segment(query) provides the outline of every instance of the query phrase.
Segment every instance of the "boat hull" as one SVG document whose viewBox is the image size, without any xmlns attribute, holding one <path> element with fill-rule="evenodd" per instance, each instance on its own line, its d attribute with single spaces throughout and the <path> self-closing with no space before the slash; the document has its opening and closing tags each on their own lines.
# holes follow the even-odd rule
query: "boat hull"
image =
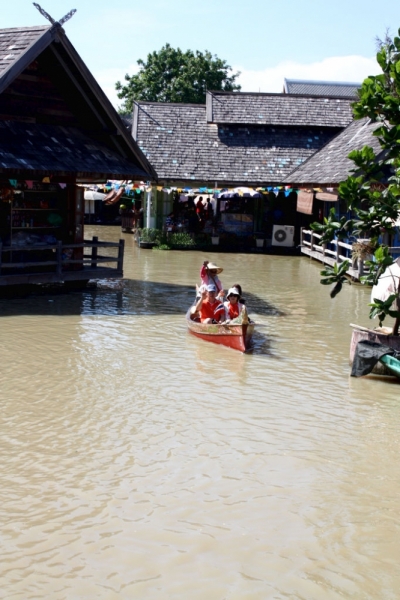
<svg viewBox="0 0 400 600">
<path fill-rule="evenodd" d="M 189 332 L 193 335 L 205 341 L 226 346 L 230 348 L 244 352 L 250 348 L 251 340 L 256 325 L 253 323 L 233 325 L 211 324 L 205 324 L 190 320 L 190 311 L 187 312 L 186 318 Z"/>
<path fill-rule="evenodd" d="M 400 379 L 400 360 L 390 355 L 383 355 L 380 360 L 385 366 L 391 374 Z"/>
<path fill-rule="evenodd" d="M 350 365 L 353 362 L 355 351 L 358 342 L 366 340 L 378 343 L 400 351 L 400 336 L 396 336 L 388 335 L 364 328 L 360 329 L 354 328 L 352 334 L 350 350 Z M 373 374 L 382 375 L 394 375 L 383 362 L 378 362 L 375 366 L 372 371 Z"/>
</svg>

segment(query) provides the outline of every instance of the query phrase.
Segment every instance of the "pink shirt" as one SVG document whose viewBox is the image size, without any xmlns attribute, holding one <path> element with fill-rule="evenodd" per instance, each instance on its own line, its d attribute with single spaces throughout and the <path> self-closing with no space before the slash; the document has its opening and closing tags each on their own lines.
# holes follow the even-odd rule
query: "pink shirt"
<svg viewBox="0 0 400 600">
<path fill-rule="evenodd" d="M 212 276 L 208 275 L 206 266 L 202 265 L 200 272 L 201 281 L 202 285 L 206 285 L 215 284 L 217 289 L 217 293 L 221 291 L 223 288 L 223 286 L 217 275 Z"/>
</svg>

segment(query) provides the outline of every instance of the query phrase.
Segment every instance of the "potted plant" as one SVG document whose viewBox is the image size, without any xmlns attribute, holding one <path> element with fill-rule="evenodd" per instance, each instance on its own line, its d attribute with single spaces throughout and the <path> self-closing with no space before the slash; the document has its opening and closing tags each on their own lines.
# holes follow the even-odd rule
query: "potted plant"
<svg viewBox="0 0 400 600">
<path fill-rule="evenodd" d="M 254 236 L 255 237 L 256 247 L 260 248 L 264 247 L 265 237 L 265 236 L 264 232 L 256 232 Z"/>
<path fill-rule="evenodd" d="M 220 240 L 218 232 L 217 232 L 214 228 L 211 237 L 211 239 L 212 245 L 219 245 L 219 242 Z"/>
<path fill-rule="evenodd" d="M 329 218 L 320 223 L 313 224 L 313 229 L 323 234 L 322 241 L 327 242 L 341 235 L 354 236 L 353 253 L 354 258 L 365 260 L 366 274 L 360 277 L 361 283 L 372 286 L 380 285 L 372 290 L 378 297 L 372 297 L 370 304 L 370 318 L 378 317 L 380 327 L 387 316 L 394 319 L 391 336 L 385 336 L 383 343 L 400 349 L 400 277 L 393 274 L 400 265 L 394 265 L 394 258 L 390 254 L 388 244 L 389 235 L 395 232 L 397 221 L 400 211 L 400 37 L 396 37 L 392 40 L 388 38 L 380 46 L 376 57 L 383 73 L 365 79 L 359 92 L 359 100 L 353 104 L 353 112 L 356 119 L 367 117 L 378 124 L 373 134 L 378 138 L 382 150 L 377 153 L 369 146 L 351 152 L 348 157 L 355 163 L 351 175 L 339 185 L 339 196 L 346 204 L 347 210 L 353 213 L 354 219 L 349 220 L 344 217 L 337 219 L 332 208 Z M 341 291 L 343 283 L 349 283 L 346 273 L 350 262 L 345 261 L 323 269 L 321 283 L 326 285 L 333 284 L 331 298 Z M 387 291 L 379 292 L 387 281 Z"/>
<path fill-rule="evenodd" d="M 150 249 L 157 245 L 158 245 L 160 237 L 162 233 L 160 230 L 153 228 L 142 228 L 137 231 L 137 241 L 140 248 L 145 248 Z"/>
</svg>

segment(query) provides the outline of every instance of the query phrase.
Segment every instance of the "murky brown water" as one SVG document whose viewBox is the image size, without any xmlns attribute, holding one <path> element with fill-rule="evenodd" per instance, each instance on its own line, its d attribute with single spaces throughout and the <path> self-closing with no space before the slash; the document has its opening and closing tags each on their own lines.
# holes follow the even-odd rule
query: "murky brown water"
<svg viewBox="0 0 400 600">
<path fill-rule="evenodd" d="M 391 381 L 349 379 L 350 321 L 368 325 L 365 288 L 350 285 L 333 302 L 318 281 L 320 266 L 306 259 L 253 255 L 215 254 L 207 257 L 225 266 L 221 278 L 226 287 L 239 280 L 254 316 L 265 326 L 256 338 L 253 353 L 245 355 L 195 339 L 186 332 L 184 317 L 204 254 L 193 252 L 158 252 L 138 249 L 128 234 L 124 288 L 0 302 L 1 347 L 0 528 L 1 540 L 0 597 L 15 600 L 50 599 L 174 599 L 185 600 L 344 599 L 396 599 L 400 597 L 400 472 L 399 463 L 400 385 Z M 102 238 L 119 238 L 118 228 L 91 229 Z"/>
</svg>

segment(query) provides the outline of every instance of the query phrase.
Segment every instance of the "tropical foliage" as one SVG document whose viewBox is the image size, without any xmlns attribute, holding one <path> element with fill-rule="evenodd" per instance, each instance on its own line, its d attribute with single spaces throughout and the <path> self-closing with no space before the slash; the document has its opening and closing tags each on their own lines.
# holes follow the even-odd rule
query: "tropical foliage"
<svg viewBox="0 0 400 600">
<path fill-rule="evenodd" d="M 137 230 L 137 234 L 140 240 L 144 242 L 158 242 L 162 233 L 160 230 L 153 228 L 143 228 Z"/>
<path fill-rule="evenodd" d="M 155 249 L 164 250 L 191 248 L 195 248 L 196 244 L 191 235 L 185 232 L 167 233 L 155 228 L 143 228 L 138 230 L 138 236 L 141 241 L 155 243 Z"/>
<path fill-rule="evenodd" d="M 329 242 L 335 237 L 339 239 L 352 235 L 370 240 L 370 245 L 377 248 L 374 254 L 374 259 L 365 263 L 369 268 L 368 275 L 362 277 L 362 284 L 375 285 L 379 277 L 394 261 L 387 248 L 382 242 L 386 238 L 385 234 L 394 232 L 400 211 L 400 30 L 393 40 L 388 37 L 378 45 L 377 61 L 382 71 L 379 75 L 366 77 L 361 87 L 358 101 L 352 105 L 355 119 L 367 117 L 378 126 L 373 133 L 378 138 L 381 149 L 377 154 L 370 145 L 351 152 L 349 156 L 354 165 L 351 175 L 339 185 L 339 195 L 354 216 L 351 220 L 345 217 L 337 218 L 333 209 L 322 224 L 316 223 L 312 225 L 313 229 L 322 235 L 322 242 Z M 400 322 L 400 289 L 396 294 L 385 301 L 374 300 L 370 305 L 370 318 L 378 316 L 380 324 L 387 315 L 396 319 L 394 333 L 398 334 Z M 324 278 L 320 283 L 335 285 L 330 296 L 334 297 L 341 289 L 345 279 L 343 263 L 340 267 L 328 268 L 321 272 Z M 394 301 L 397 310 L 392 310 Z"/>
<path fill-rule="evenodd" d="M 333 298 L 340 292 L 344 283 L 349 283 L 349 282 L 346 276 L 346 273 L 349 266 L 349 261 L 344 261 L 339 266 L 336 262 L 333 267 L 328 266 L 320 273 L 323 277 L 320 282 L 324 285 L 328 285 L 335 284 L 330 293 L 330 296 Z"/>
</svg>

